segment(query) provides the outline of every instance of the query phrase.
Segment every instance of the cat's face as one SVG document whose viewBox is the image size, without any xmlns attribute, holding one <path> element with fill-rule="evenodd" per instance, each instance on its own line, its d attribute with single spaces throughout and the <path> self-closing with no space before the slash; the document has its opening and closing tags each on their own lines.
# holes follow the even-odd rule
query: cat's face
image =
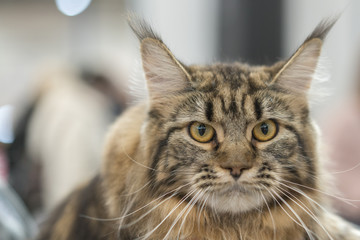
<svg viewBox="0 0 360 240">
<path fill-rule="evenodd" d="M 333 23 L 321 23 L 288 61 L 278 63 L 269 67 L 253 67 L 237 63 L 233 64 L 221 64 L 201 67 L 197 66 L 188 67 L 179 62 L 161 40 L 146 26 L 134 27 L 141 41 L 142 60 L 149 91 L 148 118 L 144 126 L 143 136 L 149 168 L 149 175 L 152 191 L 157 194 L 166 194 L 177 197 L 192 204 L 211 207 L 217 212 L 239 213 L 251 210 L 286 195 L 283 184 L 293 183 L 313 187 L 317 184 L 314 177 L 317 171 L 315 135 L 309 119 L 307 92 L 316 69 L 323 39 Z"/>
<path fill-rule="evenodd" d="M 237 65 L 220 65 L 211 67 L 192 67 L 187 70 L 194 81 L 192 89 L 171 97 L 163 104 L 159 103 L 152 108 L 149 115 L 148 132 L 151 136 L 149 140 L 154 143 L 151 148 L 154 171 L 150 171 L 155 185 L 163 192 L 177 189 L 182 197 L 191 192 L 193 198 L 197 193 L 200 201 L 220 212 L 238 212 L 247 211 L 264 204 L 265 200 L 271 199 L 273 192 L 282 187 L 279 182 L 286 183 L 282 180 L 313 186 L 313 177 L 315 173 L 314 145 L 308 115 L 308 107 L 305 98 L 287 93 L 284 89 L 266 84 L 280 70 L 279 65 L 272 68 L 250 68 Z"/>
</svg>

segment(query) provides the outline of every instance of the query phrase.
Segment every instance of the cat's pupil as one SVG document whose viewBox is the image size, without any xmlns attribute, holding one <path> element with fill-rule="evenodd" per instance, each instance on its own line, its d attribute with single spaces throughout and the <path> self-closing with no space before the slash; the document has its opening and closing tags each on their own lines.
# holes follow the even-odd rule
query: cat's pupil
<svg viewBox="0 0 360 240">
<path fill-rule="evenodd" d="M 200 124 L 197 128 L 198 128 L 198 132 L 200 136 L 203 136 L 205 134 L 206 130 L 206 128 L 204 124 Z"/>
<path fill-rule="evenodd" d="M 268 131 L 269 131 L 268 126 L 266 123 L 263 123 L 260 128 L 263 134 L 266 135 L 267 135 Z"/>
</svg>

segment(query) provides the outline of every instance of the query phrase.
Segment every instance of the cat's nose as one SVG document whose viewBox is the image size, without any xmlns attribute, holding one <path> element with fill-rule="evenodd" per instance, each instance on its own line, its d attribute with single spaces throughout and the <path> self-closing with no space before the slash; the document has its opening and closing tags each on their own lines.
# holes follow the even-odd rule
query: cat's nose
<svg viewBox="0 0 360 240">
<path fill-rule="evenodd" d="M 228 166 L 224 165 L 226 166 L 220 166 L 224 169 L 228 170 L 230 174 L 234 179 L 235 181 L 238 180 L 244 171 L 249 169 L 252 167 L 247 165 L 239 166 Z"/>
</svg>

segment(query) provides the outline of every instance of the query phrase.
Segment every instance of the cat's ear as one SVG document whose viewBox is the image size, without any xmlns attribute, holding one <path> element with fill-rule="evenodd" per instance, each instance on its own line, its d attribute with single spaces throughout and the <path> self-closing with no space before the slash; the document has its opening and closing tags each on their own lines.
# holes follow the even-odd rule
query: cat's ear
<svg viewBox="0 0 360 240">
<path fill-rule="evenodd" d="M 136 19 L 136 21 L 130 18 L 129 24 L 139 39 L 140 41 L 140 46 L 143 68 L 147 82 L 149 93 L 151 99 L 156 99 L 165 97 L 182 90 L 188 87 L 189 85 L 190 76 L 183 65 L 179 62 L 163 42 L 157 34 L 155 34 L 148 24 L 142 20 Z"/>
<path fill-rule="evenodd" d="M 277 73 L 271 82 L 271 84 L 279 85 L 278 86 L 296 94 L 306 94 L 310 88 L 312 80 L 316 71 L 319 60 L 320 55 L 323 42 L 327 34 L 335 23 L 338 18 L 331 20 L 327 20 L 320 22 L 313 32 L 309 36 L 304 42 L 290 58 L 285 63 L 281 69 Z"/>
</svg>

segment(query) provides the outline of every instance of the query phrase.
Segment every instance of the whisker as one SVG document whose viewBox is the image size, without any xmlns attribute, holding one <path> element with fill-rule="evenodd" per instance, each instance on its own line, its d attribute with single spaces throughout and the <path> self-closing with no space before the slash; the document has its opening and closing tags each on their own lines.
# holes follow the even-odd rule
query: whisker
<svg viewBox="0 0 360 240">
<path fill-rule="evenodd" d="M 347 199 L 339 196 L 333 195 L 323 191 L 304 185 L 300 184 L 285 180 L 281 180 L 283 181 L 292 184 L 302 187 L 312 190 L 313 190 L 326 195 L 337 199 L 342 201 L 352 206 L 357 208 L 358 207 L 350 202 L 360 202 L 360 200 Z"/>
<path fill-rule="evenodd" d="M 171 231 L 174 227 L 178 221 L 182 216 L 190 205 L 193 200 L 194 202 L 195 197 L 201 192 L 199 189 L 198 191 L 195 195 L 187 204 L 178 215 L 169 229 L 167 233 L 163 239 L 164 240 L 170 235 Z"/>
<path fill-rule="evenodd" d="M 216 208 L 213 208 L 213 210 L 217 218 L 218 219 L 219 219 L 219 215 Z M 212 192 L 212 197 L 214 200 L 215 194 L 215 192 Z"/>
<path fill-rule="evenodd" d="M 290 204 L 285 201 L 280 195 L 273 190 L 271 191 L 286 205 L 299 221 L 301 224 L 303 228 L 306 232 L 310 239 L 310 240 L 314 240 L 313 236 L 310 232 L 310 231 L 298 214 L 290 205 Z"/>
<path fill-rule="evenodd" d="M 274 219 L 268 204 L 265 198 L 263 193 L 262 192 L 261 190 L 260 193 L 268 210 L 272 221 L 273 227 L 273 240 L 277 239 L 276 238 L 276 228 Z"/>
<path fill-rule="evenodd" d="M 91 220 L 102 221 L 106 222 L 107 221 L 117 221 L 132 215 L 148 206 L 149 205 L 157 201 L 167 195 L 171 193 L 173 193 L 169 198 L 177 194 L 177 191 L 186 186 L 190 185 L 190 183 L 179 187 L 178 188 L 163 194 L 145 205 L 136 210 L 132 212 L 127 214 L 120 217 L 114 218 L 109 218 L 103 219 L 105 218 L 99 218 L 86 215 L 80 214 L 79 217 L 86 218 Z M 168 199 L 167 197 L 166 199 Z"/>
<path fill-rule="evenodd" d="M 180 233 L 183 226 L 185 222 L 188 215 L 195 205 L 204 194 L 204 192 L 200 192 L 201 194 L 196 197 L 195 201 L 191 204 L 189 209 L 187 211 L 184 217 L 180 226 L 179 231 L 178 229 L 177 239 L 179 239 Z"/>
<path fill-rule="evenodd" d="M 354 166 L 346 170 L 339 171 L 335 172 L 328 172 L 331 174 L 336 175 L 334 174 L 339 174 L 346 173 L 355 169 L 359 167 L 360 166 L 360 162 L 358 163 Z"/>
<path fill-rule="evenodd" d="M 142 215 L 137 219 L 134 221 L 128 224 L 121 226 L 121 228 L 125 228 L 130 226 L 138 222 L 153 211 L 162 204 L 170 199 L 177 194 L 180 189 L 186 186 L 190 185 L 190 183 L 185 185 L 184 185 L 172 191 L 170 191 L 174 193 L 170 195 L 170 196 L 166 198 L 152 208 L 147 212 Z M 152 201 L 144 206 L 136 210 L 131 213 L 125 215 L 120 218 L 124 218 L 129 216 L 139 211 L 147 206 L 160 199 L 166 195 L 168 195 L 171 192 L 169 192 L 165 194 Z"/>
<path fill-rule="evenodd" d="M 78 216 L 85 218 L 98 221 L 108 222 L 113 221 L 117 221 L 125 218 L 134 214 L 160 199 L 171 193 L 173 193 L 171 196 L 165 199 L 166 200 L 172 197 L 177 194 L 180 189 L 190 185 L 190 183 L 189 183 L 179 187 L 160 196 L 148 203 L 134 211 L 130 213 L 124 215 L 120 217 L 114 218 L 101 218 L 93 217 L 81 214 Z"/>
<path fill-rule="evenodd" d="M 200 227 L 200 222 L 201 214 L 204 209 L 205 205 L 207 201 L 210 196 L 210 194 L 207 194 L 207 196 L 203 202 L 201 206 L 200 211 L 198 215 L 198 220 L 197 218 L 198 224 L 198 228 L 200 232 L 199 225 Z M 207 192 L 209 188 L 208 188 L 204 191 Z"/>
<path fill-rule="evenodd" d="M 142 237 L 136 238 L 137 239 L 146 239 L 159 228 L 174 211 L 189 197 L 195 192 L 196 192 L 196 190 L 192 190 L 183 197 L 178 203 L 165 217 L 155 228 L 146 234 Z"/>
<path fill-rule="evenodd" d="M 124 153 L 128 158 L 129 159 L 136 164 L 140 166 L 153 171 L 162 172 L 162 171 L 152 168 L 141 163 L 140 163 L 134 159 L 130 156 L 129 155 L 125 149 L 124 144 L 120 144 Z"/>
<path fill-rule="evenodd" d="M 134 197 L 130 198 L 128 198 L 125 205 L 126 207 L 122 210 L 122 214 L 120 215 L 124 216 L 128 214 L 130 214 L 129 213 L 133 207 L 136 201 L 136 198 Z M 118 239 L 121 239 L 121 231 L 122 227 L 124 224 L 126 218 L 123 218 L 119 220 L 118 227 Z"/>
<path fill-rule="evenodd" d="M 125 194 L 121 194 L 120 196 L 130 196 L 139 192 L 142 190 L 151 183 L 151 180 L 149 181 L 145 184 L 139 189 L 133 192 Z"/>
<path fill-rule="evenodd" d="M 295 196 L 289 192 L 279 187 L 276 188 L 280 191 L 280 192 L 286 196 L 297 205 L 305 212 L 315 221 L 319 224 L 319 225 L 324 231 L 327 235 L 328 235 L 329 239 L 333 240 L 332 236 L 331 236 L 320 221 L 312 211 L 299 199 Z M 304 206 L 302 206 L 298 203 L 300 203 Z M 288 196 L 291 195 L 293 198 Z M 293 199 L 294 198 L 298 201 L 296 201 Z M 288 193 L 289 195 L 287 195 Z"/>
<path fill-rule="evenodd" d="M 266 190 L 267 190 L 272 197 L 281 209 L 285 212 L 288 217 L 298 225 L 301 227 L 303 226 L 297 221 L 286 211 L 282 205 L 275 197 L 270 191 L 270 190 L 263 185 L 262 185 L 265 189 Z"/>
<path fill-rule="evenodd" d="M 305 197 L 309 200 L 311 201 L 318 206 L 324 211 L 328 213 L 330 212 L 326 209 L 326 208 L 321 205 L 316 201 L 314 200 L 305 193 L 299 189 L 291 186 L 289 186 L 283 183 L 279 182 L 278 183 L 288 188 L 292 189 L 292 190 L 297 192 Z"/>
<path fill-rule="evenodd" d="M 243 240 L 243 237 L 241 232 L 241 228 L 239 227 L 240 240 Z"/>
</svg>

